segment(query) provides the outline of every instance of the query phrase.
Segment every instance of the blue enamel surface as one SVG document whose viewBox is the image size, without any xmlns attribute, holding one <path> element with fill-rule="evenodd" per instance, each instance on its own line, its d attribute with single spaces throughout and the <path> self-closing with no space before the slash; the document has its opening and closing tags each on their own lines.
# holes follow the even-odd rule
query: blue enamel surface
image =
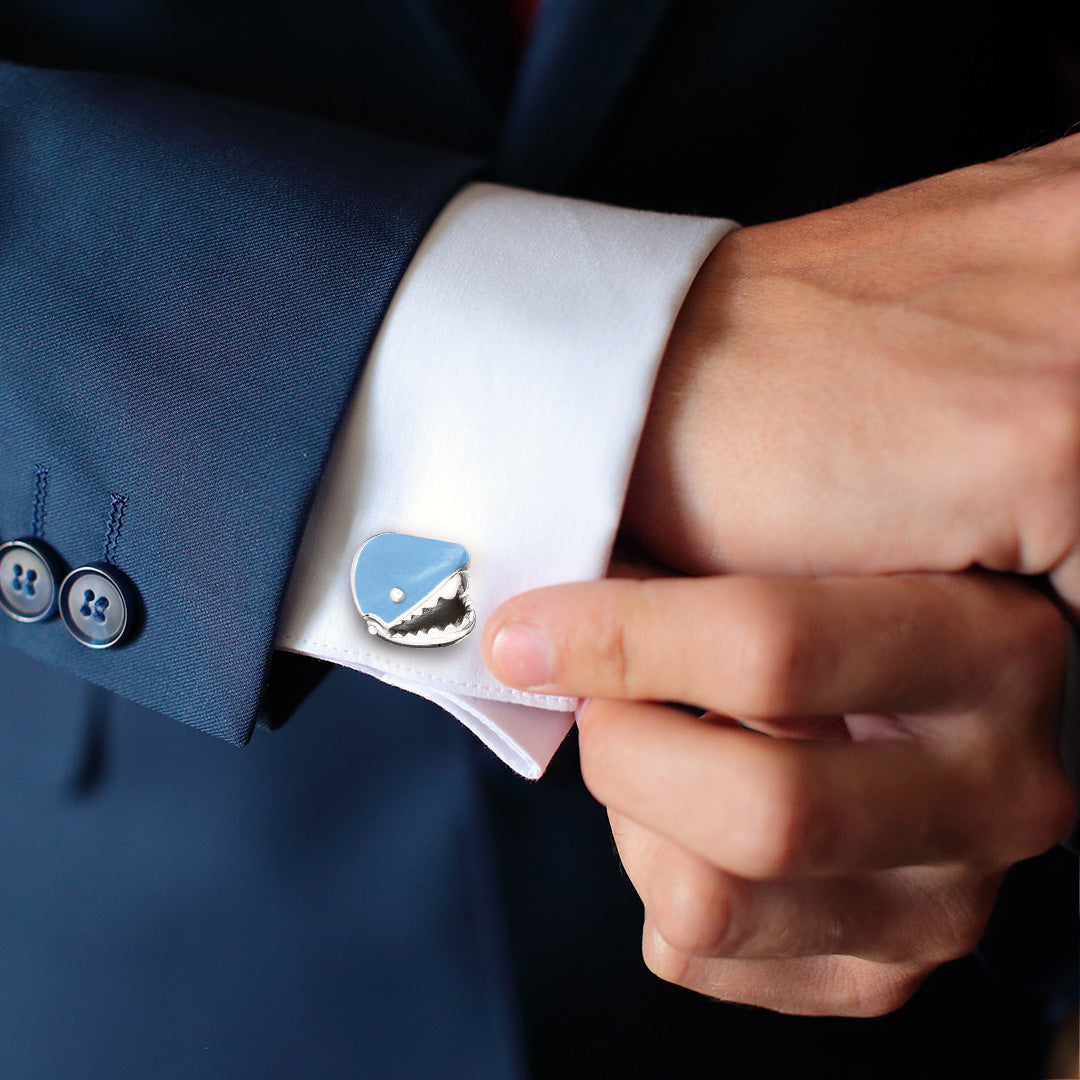
<svg viewBox="0 0 1080 1080">
<path fill-rule="evenodd" d="M 375 615 L 387 625 L 399 618 L 456 572 L 465 569 L 469 563 L 469 553 L 459 544 L 404 534 L 386 533 L 371 538 L 362 548 L 356 561 L 353 583 L 354 596 L 362 613 Z M 405 592 L 404 598 L 396 603 L 390 599 L 390 589 L 397 587 Z"/>
</svg>

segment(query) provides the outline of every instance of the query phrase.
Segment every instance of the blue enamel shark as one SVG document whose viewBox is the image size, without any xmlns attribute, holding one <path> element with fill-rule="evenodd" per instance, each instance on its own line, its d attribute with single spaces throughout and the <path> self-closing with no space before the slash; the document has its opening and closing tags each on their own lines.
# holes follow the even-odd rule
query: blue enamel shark
<svg viewBox="0 0 1080 1080">
<path fill-rule="evenodd" d="M 445 646 L 464 638 L 476 625 L 476 613 L 468 591 L 469 554 L 461 544 L 389 532 L 375 535 L 362 544 L 354 559 L 352 571 L 353 597 L 370 633 L 393 643 L 415 647 Z"/>
</svg>

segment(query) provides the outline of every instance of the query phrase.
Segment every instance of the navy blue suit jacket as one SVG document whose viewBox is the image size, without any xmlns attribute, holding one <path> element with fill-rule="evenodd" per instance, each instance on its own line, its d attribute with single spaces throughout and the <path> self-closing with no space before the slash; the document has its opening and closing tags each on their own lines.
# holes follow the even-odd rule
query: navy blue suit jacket
<svg viewBox="0 0 1080 1080">
<path fill-rule="evenodd" d="M 667 1062 L 672 1044 L 712 1047 L 695 1005 L 635 984 L 638 1006 L 626 1004 L 633 932 L 590 979 L 560 979 L 606 938 L 612 905 L 637 918 L 613 872 L 599 820 L 572 779 L 533 796 L 496 773 L 438 711 L 345 673 L 273 657 L 276 612 L 329 445 L 395 286 L 429 223 L 463 182 L 477 176 L 647 208 L 728 215 L 749 222 L 800 212 L 1051 137 L 1065 128 L 1052 23 L 1010 3 L 621 0 L 550 0 L 520 70 L 498 0 L 322 0 L 267 5 L 241 0 L 0 0 L 0 539 L 40 531 L 70 565 L 111 555 L 140 590 L 142 630 L 124 649 L 89 651 L 54 621 L 30 626 L 0 619 L 0 1047 L 0 1077 L 517 1076 L 527 1056 L 563 1076 L 583 1075 L 627 1046 L 635 1063 Z M 620 1007 L 589 1004 L 595 1025 L 558 1023 L 551 1000 L 621 980 Z M 610 1027 L 631 1008 L 673 1018 L 669 1037 Z M 247 745 L 260 718 L 275 727 L 297 710 L 290 725 L 238 754 L 171 721 Z M 728 1049 L 750 1029 L 744 1022 L 724 1029 Z"/>
</svg>

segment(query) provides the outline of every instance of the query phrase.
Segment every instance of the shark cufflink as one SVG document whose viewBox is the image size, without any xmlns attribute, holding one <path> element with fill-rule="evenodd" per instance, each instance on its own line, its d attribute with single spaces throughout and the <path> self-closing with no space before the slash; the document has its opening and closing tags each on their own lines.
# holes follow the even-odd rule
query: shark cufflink
<svg viewBox="0 0 1080 1080">
<path fill-rule="evenodd" d="M 371 634 L 393 643 L 413 647 L 433 647 L 449 645 L 464 638 L 476 625 L 476 613 L 468 591 L 469 553 L 459 544 L 404 534 L 387 532 L 375 535 L 361 545 L 353 561 L 351 579 L 353 599 Z"/>
</svg>

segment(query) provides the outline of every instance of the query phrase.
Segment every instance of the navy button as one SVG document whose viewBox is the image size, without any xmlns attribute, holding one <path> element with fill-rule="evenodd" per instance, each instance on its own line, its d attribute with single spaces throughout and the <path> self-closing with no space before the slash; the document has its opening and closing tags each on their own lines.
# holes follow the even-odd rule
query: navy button
<svg viewBox="0 0 1080 1080">
<path fill-rule="evenodd" d="M 43 542 L 30 539 L 8 541 L 0 546 L 0 607 L 11 617 L 21 622 L 32 623 L 43 621 L 55 614 L 57 607 L 57 584 L 62 572 L 59 559 Z"/>
<path fill-rule="evenodd" d="M 60 614 L 65 626 L 75 639 L 87 647 L 99 649 L 115 646 L 123 639 L 129 627 L 132 605 L 129 599 L 130 587 L 122 574 L 109 564 L 93 564 L 74 569 L 66 577 L 61 585 L 59 602 Z"/>
</svg>

